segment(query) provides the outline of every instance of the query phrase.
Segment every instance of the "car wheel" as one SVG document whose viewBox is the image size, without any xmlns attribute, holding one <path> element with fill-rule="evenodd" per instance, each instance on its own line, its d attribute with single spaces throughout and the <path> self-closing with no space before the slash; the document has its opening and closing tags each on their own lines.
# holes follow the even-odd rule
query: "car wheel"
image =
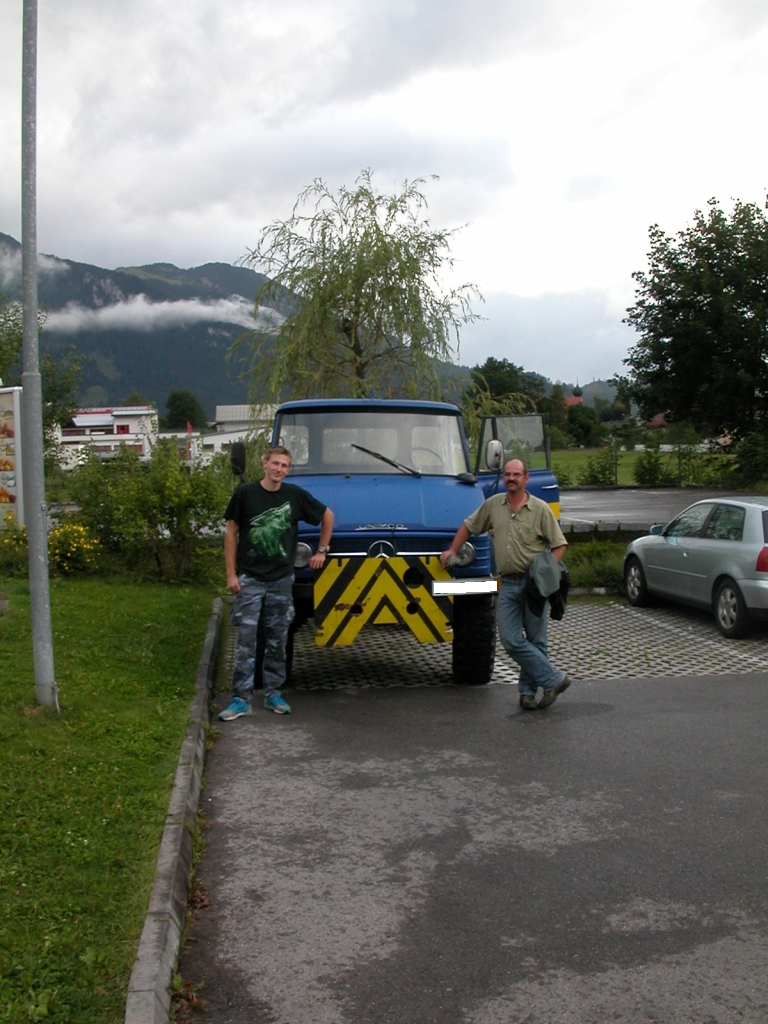
<svg viewBox="0 0 768 1024">
<path fill-rule="evenodd" d="M 633 556 L 626 561 L 624 572 L 624 589 L 629 603 L 634 606 L 639 607 L 647 605 L 650 599 L 644 572 L 639 560 Z"/>
<path fill-rule="evenodd" d="M 721 633 L 728 638 L 740 638 L 746 636 L 749 631 L 751 624 L 748 611 L 742 595 L 737 585 L 733 580 L 726 578 L 718 585 L 715 596 L 714 607 L 715 619 Z"/>
</svg>

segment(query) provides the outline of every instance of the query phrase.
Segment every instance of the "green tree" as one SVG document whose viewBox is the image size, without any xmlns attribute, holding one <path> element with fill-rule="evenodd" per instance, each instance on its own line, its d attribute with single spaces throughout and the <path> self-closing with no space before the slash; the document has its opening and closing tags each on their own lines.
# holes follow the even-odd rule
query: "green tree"
<svg viewBox="0 0 768 1024">
<path fill-rule="evenodd" d="M 10 375 L 19 362 L 21 354 L 23 341 L 22 326 L 22 309 L 21 304 L 16 302 L 8 303 L 5 296 L 0 292 L 0 381 L 10 386 Z"/>
<path fill-rule="evenodd" d="M 145 406 L 151 404 L 145 396 L 140 391 L 133 390 L 121 400 L 120 404 L 125 407 L 134 406 Z"/>
<path fill-rule="evenodd" d="M 569 406 L 567 410 L 567 432 L 578 446 L 591 447 L 597 445 L 606 433 L 605 428 L 599 423 L 597 414 L 593 408 L 582 404 Z"/>
<path fill-rule="evenodd" d="M 278 398 L 287 389 L 294 396 L 439 395 L 440 389 L 435 360 L 449 361 L 458 349 L 460 326 L 477 318 L 470 308 L 471 297 L 480 295 L 472 284 L 446 290 L 441 279 L 452 266 L 449 248 L 454 231 L 433 230 L 424 215 L 426 200 L 421 190 L 423 179 L 405 182 L 400 191 L 388 196 L 375 190 L 370 169 L 360 174 L 353 190 L 343 186 L 335 193 L 319 178 L 300 194 L 289 219 L 270 223 L 243 262 L 270 275 L 256 296 L 257 329 L 237 342 L 235 351 L 245 356 L 255 392 L 265 391 Z M 264 310 L 280 311 L 265 316 Z"/>
<path fill-rule="evenodd" d="M 567 412 L 568 408 L 565 403 L 563 384 L 556 382 L 551 389 L 549 396 L 540 400 L 538 404 L 541 411 L 545 413 L 550 432 L 556 429 L 566 435 L 567 430 Z"/>
<path fill-rule="evenodd" d="M 523 367 L 504 359 L 499 360 L 492 356 L 487 358 L 484 364 L 472 367 L 470 371 L 472 383 L 481 390 L 486 390 L 494 397 L 516 394 L 523 395 L 537 402 L 545 395 L 544 379 L 536 374 L 525 371 Z"/>
<path fill-rule="evenodd" d="M 207 418 L 204 410 L 196 396 L 188 390 L 181 389 L 170 391 L 166 401 L 166 413 L 161 422 L 163 428 L 171 430 L 186 429 L 188 423 L 197 428 L 203 428 L 207 426 Z"/>
<path fill-rule="evenodd" d="M 56 425 L 65 425 L 71 418 L 77 406 L 77 396 L 80 385 L 83 357 L 77 354 L 74 346 L 70 346 L 62 355 L 56 356 L 49 352 L 43 352 L 39 361 L 42 387 L 44 444 L 47 468 L 57 460 L 58 452 L 55 437 Z M 0 292 L 0 378 L 7 387 L 21 384 L 21 362 L 23 343 L 23 312 L 21 303 L 15 302 L 8 303 L 4 295 Z M 46 318 L 44 311 L 38 313 L 38 330 L 42 331 Z"/>
<path fill-rule="evenodd" d="M 636 300 L 625 321 L 638 331 L 640 338 L 625 360 L 629 373 L 617 379 L 622 395 L 636 401 L 646 418 L 663 411 L 669 421 L 688 420 L 710 437 L 728 433 L 738 438 L 755 429 L 768 416 L 768 219 L 756 204 L 737 201 L 730 217 L 713 198 L 706 212 L 696 211 L 691 225 L 670 238 L 657 224 L 650 228 L 649 270 L 632 275 L 637 283 Z"/>
</svg>

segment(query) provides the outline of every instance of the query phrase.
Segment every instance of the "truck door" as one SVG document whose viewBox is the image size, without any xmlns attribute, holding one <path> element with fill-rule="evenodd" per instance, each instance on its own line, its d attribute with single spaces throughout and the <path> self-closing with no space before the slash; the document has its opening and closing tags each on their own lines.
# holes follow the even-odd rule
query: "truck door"
<svg viewBox="0 0 768 1024">
<path fill-rule="evenodd" d="M 543 416 L 539 414 L 520 414 L 503 416 L 491 416 L 482 418 L 475 472 L 487 497 L 504 490 L 500 472 L 490 471 L 485 460 L 486 446 L 490 439 L 500 440 L 504 447 L 504 462 L 517 458 L 524 459 L 530 471 L 529 492 L 546 501 L 558 519 L 560 514 L 559 485 L 551 470 L 548 442 L 546 436 Z"/>
</svg>

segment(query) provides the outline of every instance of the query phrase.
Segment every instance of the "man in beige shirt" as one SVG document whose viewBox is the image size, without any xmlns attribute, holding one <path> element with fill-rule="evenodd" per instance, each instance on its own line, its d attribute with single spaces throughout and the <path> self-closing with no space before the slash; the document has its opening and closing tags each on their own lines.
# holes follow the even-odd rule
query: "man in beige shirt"
<svg viewBox="0 0 768 1024">
<path fill-rule="evenodd" d="M 534 558 L 548 547 L 559 563 L 568 545 L 549 506 L 525 490 L 530 475 L 523 460 L 513 459 L 504 466 L 503 479 L 506 493 L 494 495 L 483 503 L 459 528 L 449 548 L 440 555 L 445 566 L 469 538 L 492 530 L 496 568 L 502 579 L 497 608 L 497 621 L 500 639 L 505 650 L 520 665 L 519 702 L 524 711 L 549 707 L 570 684 L 567 675 L 552 665 L 548 658 L 547 643 L 547 608 L 539 618 L 533 614 L 526 601 L 527 573 Z M 537 704 L 536 697 L 539 686 L 544 692 Z"/>
</svg>

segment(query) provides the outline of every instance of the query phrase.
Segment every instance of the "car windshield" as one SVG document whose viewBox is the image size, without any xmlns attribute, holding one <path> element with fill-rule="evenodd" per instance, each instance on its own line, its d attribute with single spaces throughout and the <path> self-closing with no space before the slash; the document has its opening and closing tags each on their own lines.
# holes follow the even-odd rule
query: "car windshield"
<svg viewBox="0 0 768 1024">
<path fill-rule="evenodd" d="M 293 458 L 292 475 L 341 473 L 402 475 L 410 469 L 422 475 L 456 475 L 469 470 L 463 445 L 458 416 L 398 409 L 348 410 L 343 409 L 299 410 L 280 414 L 278 426 L 279 443 L 291 451 Z"/>
</svg>

